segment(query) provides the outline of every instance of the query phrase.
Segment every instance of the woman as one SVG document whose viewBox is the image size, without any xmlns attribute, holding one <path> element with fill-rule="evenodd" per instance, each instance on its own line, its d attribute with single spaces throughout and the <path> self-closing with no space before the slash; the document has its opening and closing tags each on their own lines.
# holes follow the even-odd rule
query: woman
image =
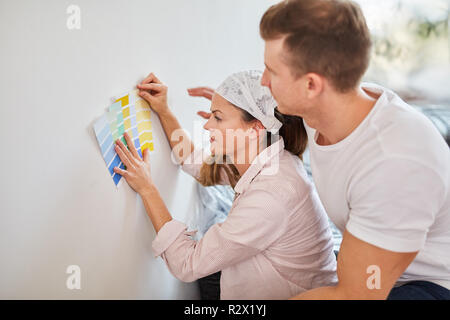
<svg viewBox="0 0 450 320">
<path fill-rule="evenodd" d="M 130 152 L 118 139 L 116 149 L 128 170 L 115 168 L 115 172 L 122 174 L 131 187 L 141 195 L 148 214 L 158 234 L 152 244 L 155 255 L 163 258 L 172 274 L 182 281 L 189 282 L 221 271 L 220 290 L 220 299 L 286 299 L 311 288 L 336 284 L 336 265 L 331 235 L 326 215 L 318 197 L 309 181 L 301 161 L 301 156 L 306 147 L 306 134 L 300 118 L 284 116 L 275 110 L 276 104 L 267 88 L 260 86 L 262 72 L 246 71 L 231 75 L 219 86 L 212 98 L 211 116 L 204 127 L 211 134 L 211 157 L 203 159 L 201 150 L 195 150 L 167 105 L 167 88 L 152 73 L 138 86 L 140 96 L 149 102 L 153 110 L 157 112 L 170 144 L 183 169 L 204 185 L 230 184 L 237 193 L 225 223 L 213 225 L 198 242 L 192 239 L 185 224 L 172 219 L 151 179 L 148 153 L 144 152 L 142 161 L 127 135 Z M 279 131 L 280 136 L 273 135 Z"/>
</svg>

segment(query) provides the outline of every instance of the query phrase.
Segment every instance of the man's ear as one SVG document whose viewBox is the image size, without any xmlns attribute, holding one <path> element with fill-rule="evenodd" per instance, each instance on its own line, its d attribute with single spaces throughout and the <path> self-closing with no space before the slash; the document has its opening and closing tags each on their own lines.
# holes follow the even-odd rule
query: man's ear
<svg viewBox="0 0 450 320">
<path fill-rule="evenodd" d="M 321 94 L 324 88 L 324 81 L 325 81 L 324 77 L 316 73 L 306 73 L 305 78 L 306 79 L 305 84 L 306 88 L 305 89 L 308 98 L 312 99 L 316 97 Z"/>
</svg>

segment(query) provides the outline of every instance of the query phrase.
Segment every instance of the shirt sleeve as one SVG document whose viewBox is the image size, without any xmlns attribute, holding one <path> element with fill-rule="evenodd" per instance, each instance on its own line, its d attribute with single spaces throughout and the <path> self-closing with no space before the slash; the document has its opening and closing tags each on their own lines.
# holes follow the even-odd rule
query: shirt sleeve
<svg viewBox="0 0 450 320">
<path fill-rule="evenodd" d="M 204 162 L 204 153 L 202 149 L 196 149 L 186 158 L 181 167 L 183 171 L 197 179 L 200 175 L 200 170 Z M 227 175 L 223 169 L 220 174 L 220 179 L 219 184 L 224 185 L 229 185 L 230 183 Z"/>
<path fill-rule="evenodd" d="M 348 199 L 350 208 L 349 218 L 346 227 L 347 231 L 356 237 L 378 247 L 395 252 L 413 252 L 418 251 L 424 246 L 428 231 L 445 199 L 447 191 L 445 183 L 434 170 L 418 162 L 406 159 L 393 158 L 380 162 L 351 185 Z"/>
<path fill-rule="evenodd" d="M 207 231 L 201 240 L 196 241 L 191 238 L 192 232 L 187 232 L 187 227 L 180 222 L 173 220 L 165 224 L 160 230 L 152 245 L 154 254 L 163 258 L 172 274 L 181 281 L 190 282 L 219 271 L 251 257 L 263 251 L 279 238 L 286 228 L 287 220 L 285 207 L 279 203 L 274 195 L 262 189 L 257 190 L 248 190 L 236 206 L 229 214 L 225 222 L 221 224 L 215 224 Z"/>
</svg>

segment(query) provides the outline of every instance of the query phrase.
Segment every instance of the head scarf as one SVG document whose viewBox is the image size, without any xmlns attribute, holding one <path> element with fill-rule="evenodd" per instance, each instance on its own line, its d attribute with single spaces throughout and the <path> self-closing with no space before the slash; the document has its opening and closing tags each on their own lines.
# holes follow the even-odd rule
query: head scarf
<svg viewBox="0 0 450 320">
<path fill-rule="evenodd" d="M 269 89 L 261 85 L 262 71 L 252 70 L 249 71 L 244 71 L 232 74 L 216 89 L 216 93 L 238 107 L 245 110 L 257 119 L 260 120 L 264 127 L 273 134 L 277 133 L 283 124 L 274 116 L 274 110 L 278 105 L 272 96 Z"/>
</svg>

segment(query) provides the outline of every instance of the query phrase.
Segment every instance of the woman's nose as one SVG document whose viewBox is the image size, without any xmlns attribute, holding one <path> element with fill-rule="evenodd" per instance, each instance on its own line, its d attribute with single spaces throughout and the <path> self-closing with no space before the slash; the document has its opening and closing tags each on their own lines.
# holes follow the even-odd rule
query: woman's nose
<svg viewBox="0 0 450 320">
<path fill-rule="evenodd" d="M 206 130 L 210 130 L 211 126 L 211 118 L 213 117 L 210 117 L 204 125 L 203 128 Z"/>
</svg>

